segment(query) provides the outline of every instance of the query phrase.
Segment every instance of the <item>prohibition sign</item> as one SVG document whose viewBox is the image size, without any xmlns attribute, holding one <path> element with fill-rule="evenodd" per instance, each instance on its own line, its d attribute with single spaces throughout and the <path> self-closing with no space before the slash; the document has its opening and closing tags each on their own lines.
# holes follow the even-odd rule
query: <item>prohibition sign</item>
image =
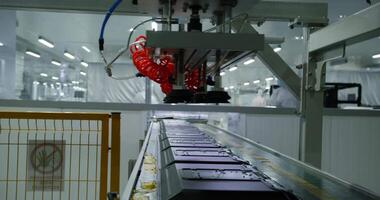
<svg viewBox="0 0 380 200">
<path fill-rule="evenodd" d="M 49 173 L 47 174 L 53 173 L 60 169 L 62 167 L 63 159 L 63 154 L 62 150 L 57 146 L 60 146 L 52 143 L 42 143 L 35 146 L 30 155 L 30 162 L 34 170 L 38 171 L 40 173 L 44 173 L 42 174 Z"/>
</svg>

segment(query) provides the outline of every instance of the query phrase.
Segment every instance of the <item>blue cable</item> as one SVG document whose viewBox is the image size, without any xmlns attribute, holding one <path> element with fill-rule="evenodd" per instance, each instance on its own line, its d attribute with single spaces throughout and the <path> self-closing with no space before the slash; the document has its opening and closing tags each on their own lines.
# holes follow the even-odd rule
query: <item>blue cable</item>
<svg viewBox="0 0 380 200">
<path fill-rule="evenodd" d="M 122 1 L 123 0 L 115 0 L 111 7 L 109 9 L 104 18 L 101 28 L 99 39 L 99 48 L 101 52 L 104 48 L 104 33 L 106 25 L 109 19 L 114 11 L 119 5 Z"/>
</svg>

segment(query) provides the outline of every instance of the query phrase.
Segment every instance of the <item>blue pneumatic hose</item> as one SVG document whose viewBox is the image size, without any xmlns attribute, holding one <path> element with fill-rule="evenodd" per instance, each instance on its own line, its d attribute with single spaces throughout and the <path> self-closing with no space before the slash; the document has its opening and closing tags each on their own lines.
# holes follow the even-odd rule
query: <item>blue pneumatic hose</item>
<svg viewBox="0 0 380 200">
<path fill-rule="evenodd" d="M 105 16 L 101 27 L 99 39 L 99 50 L 102 51 L 104 50 L 104 34 L 106 25 L 109 19 L 114 11 L 119 5 L 122 1 L 123 0 L 115 0 L 111 7 L 109 9 Z"/>
</svg>

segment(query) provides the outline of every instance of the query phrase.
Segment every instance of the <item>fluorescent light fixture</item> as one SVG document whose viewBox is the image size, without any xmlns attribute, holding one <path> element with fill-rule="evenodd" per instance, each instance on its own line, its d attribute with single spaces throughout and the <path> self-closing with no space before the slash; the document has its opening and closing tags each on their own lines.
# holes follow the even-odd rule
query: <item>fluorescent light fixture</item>
<svg viewBox="0 0 380 200">
<path fill-rule="evenodd" d="M 40 58 L 41 57 L 40 54 L 37 53 L 29 50 L 28 49 L 25 53 L 31 56 L 36 58 Z"/>
<path fill-rule="evenodd" d="M 40 36 L 38 39 L 38 42 L 44 45 L 49 48 L 54 48 L 54 44 L 46 39 Z"/>
<path fill-rule="evenodd" d="M 132 28 L 129 29 L 130 33 L 131 32 L 135 30 Z"/>
<path fill-rule="evenodd" d="M 253 81 L 254 84 L 256 84 L 260 83 L 260 80 L 257 80 Z"/>
<path fill-rule="evenodd" d="M 47 86 L 47 82 L 44 82 L 43 85 L 46 86 Z"/>
<path fill-rule="evenodd" d="M 151 25 L 152 30 L 157 31 L 158 29 L 158 24 L 156 22 L 152 22 Z"/>
<path fill-rule="evenodd" d="M 73 84 L 79 84 L 79 81 L 72 81 Z"/>
<path fill-rule="evenodd" d="M 0 47 L 3 47 L 4 45 L 4 43 L 0 42 Z"/>
<path fill-rule="evenodd" d="M 52 59 L 51 64 L 58 66 L 61 66 L 62 64 L 60 62 L 53 60 Z"/>
<path fill-rule="evenodd" d="M 269 77 L 264 80 L 269 81 L 275 80 L 274 79 L 273 77 Z"/>
<path fill-rule="evenodd" d="M 224 87 L 224 89 L 225 91 L 229 89 L 228 87 Z"/>
<path fill-rule="evenodd" d="M 237 70 L 237 67 L 235 66 L 233 67 L 232 67 L 228 70 L 231 72 Z"/>
<path fill-rule="evenodd" d="M 380 54 L 376 54 L 372 56 L 373 59 L 377 59 L 380 58 Z"/>
<path fill-rule="evenodd" d="M 256 61 L 254 60 L 256 59 L 250 59 L 248 60 L 243 63 L 244 65 L 248 65 Z"/>
<path fill-rule="evenodd" d="M 89 65 L 89 64 L 83 61 L 81 61 L 81 65 L 85 67 L 88 67 Z"/>
<path fill-rule="evenodd" d="M 52 76 L 52 80 L 59 80 L 59 78 L 55 76 Z"/>
<path fill-rule="evenodd" d="M 75 56 L 70 53 L 66 51 L 64 52 L 64 56 L 65 56 L 70 59 L 73 60 L 75 59 Z"/>
<path fill-rule="evenodd" d="M 83 48 L 86 52 L 90 53 L 91 51 L 88 47 L 84 46 L 82 46 L 82 50 Z"/>
<path fill-rule="evenodd" d="M 283 49 L 279 46 L 277 48 L 276 46 L 273 50 L 275 51 L 273 52 L 277 52 L 276 53 L 281 51 Z"/>
<path fill-rule="evenodd" d="M 66 83 L 64 83 L 63 86 L 66 87 L 69 85 Z"/>
<path fill-rule="evenodd" d="M 230 86 L 229 89 L 234 89 L 234 86 Z"/>
<path fill-rule="evenodd" d="M 251 85 L 250 84 L 249 82 L 246 82 L 242 85 L 247 86 Z"/>
<path fill-rule="evenodd" d="M 34 86 L 35 85 L 39 85 L 40 83 L 37 81 L 33 81 Z"/>
<path fill-rule="evenodd" d="M 49 76 L 45 73 L 40 73 L 40 76 L 44 77 L 48 77 Z"/>
<path fill-rule="evenodd" d="M 61 83 L 57 82 L 56 85 L 61 85 Z"/>
<path fill-rule="evenodd" d="M 220 72 L 220 76 L 223 76 L 227 73 L 224 72 Z"/>
<path fill-rule="evenodd" d="M 82 71 L 81 71 L 80 74 L 84 76 L 88 75 L 84 72 Z"/>
</svg>

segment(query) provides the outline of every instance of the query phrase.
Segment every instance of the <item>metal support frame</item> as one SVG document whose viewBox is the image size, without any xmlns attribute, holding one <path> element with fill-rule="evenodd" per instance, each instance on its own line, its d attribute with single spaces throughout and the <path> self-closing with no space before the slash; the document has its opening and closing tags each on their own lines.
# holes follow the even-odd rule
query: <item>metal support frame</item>
<svg viewBox="0 0 380 200">
<path fill-rule="evenodd" d="M 289 90 L 296 98 L 300 99 L 301 83 L 301 79 L 286 63 L 277 53 L 273 51 L 272 47 L 266 42 L 265 42 L 263 50 L 257 52 L 257 56 L 259 56 L 261 60 L 272 72 L 274 74 L 281 80 L 285 83 L 285 85 Z M 240 18 L 242 19 L 232 21 L 232 29 L 239 30 L 243 33 L 247 33 L 258 34 L 258 33 L 244 18 Z"/>
<path fill-rule="evenodd" d="M 353 15 L 347 17 L 334 24 L 328 26 L 322 29 L 311 34 L 310 39 L 309 52 L 312 54 L 319 54 L 320 52 L 324 52 L 329 51 L 338 47 L 346 46 L 370 39 L 380 35 L 380 3 L 378 3 Z"/>
<path fill-rule="evenodd" d="M 301 142 L 301 147 L 300 152 L 301 160 L 314 166 L 319 168 L 321 167 L 323 114 L 324 102 L 324 93 L 323 89 L 325 84 L 326 68 L 326 62 L 333 59 L 340 58 L 345 56 L 345 50 L 346 46 L 370 39 L 380 35 L 380 2 L 370 7 L 327 27 L 315 32 L 309 36 L 309 30 L 304 30 L 304 37 L 309 42 L 307 47 L 309 54 L 305 60 L 302 85 L 301 112 L 302 121 Z"/>
</svg>

